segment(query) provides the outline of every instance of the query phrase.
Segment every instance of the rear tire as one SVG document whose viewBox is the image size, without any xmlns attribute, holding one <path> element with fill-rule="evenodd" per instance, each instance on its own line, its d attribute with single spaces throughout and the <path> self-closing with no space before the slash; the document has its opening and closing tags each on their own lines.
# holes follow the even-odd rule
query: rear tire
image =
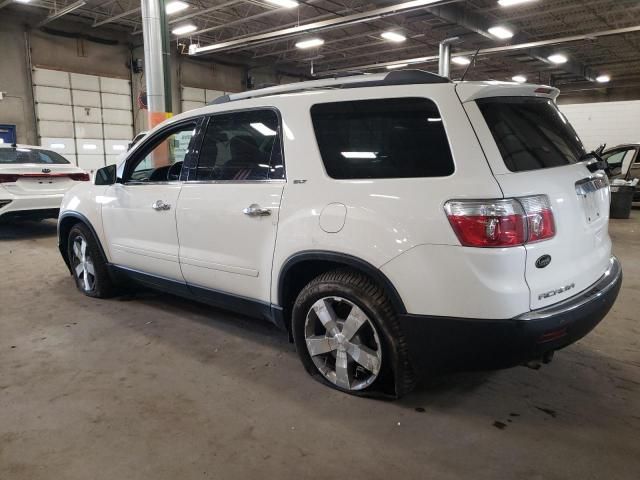
<svg viewBox="0 0 640 480">
<path fill-rule="evenodd" d="M 303 288 L 295 302 L 292 313 L 292 331 L 297 351 L 305 368 L 313 377 L 334 388 L 352 394 L 384 393 L 399 398 L 412 390 L 415 383 L 409 360 L 407 347 L 391 303 L 384 290 L 368 277 L 358 272 L 346 269 L 323 273 Z"/>
<path fill-rule="evenodd" d="M 116 289 L 109 274 L 106 260 L 103 255 L 94 236 L 88 227 L 82 223 L 78 223 L 71 228 L 68 238 L 67 251 L 72 272 L 77 288 L 87 296 L 98 298 L 110 298 L 116 293 Z"/>
</svg>

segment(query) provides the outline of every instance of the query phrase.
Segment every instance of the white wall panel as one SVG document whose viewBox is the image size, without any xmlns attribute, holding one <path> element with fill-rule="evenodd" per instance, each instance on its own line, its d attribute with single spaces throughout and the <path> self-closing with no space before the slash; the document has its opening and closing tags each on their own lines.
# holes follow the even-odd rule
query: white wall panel
<svg viewBox="0 0 640 480">
<path fill-rule="evenodd" d="M 133 118 L 131 110 L 122 110 L 108 109 L 104 108 L 102 112 L 102 121 L 106 124 L 129 125 L 133 125 Z"/>
<path fill-rule="evenodd" d="M 55 121 L 48 121 L 40 120 L 39 123 L 39 135 L 42 137 L 55 137 L 53 138 L 62 137 L 73 137 L 74 135 L 73 122 Z"/>
<path fill-rule="evenodd" d="M 42 137 L 40 140 L 40 145 L 63 155 L 67 157 L 70 155 L 74 155 L 76 151 L 75 144 L 75 140 L 72 138 L 56 138 Z"/>
<path fill-rule="evenodd" d="M 107 155 L 119 155 L 126 151 L 128 144 L 132 141 L 129 139 L 122 139 L 120 140 L 105 140 L 104 144 L 105 146 L 105 152 Z"/>
<path fill-rule="evenodd" d="M 205 90 L 200 88 L 195 88 L 182 86 L 181 95 L 181 100 L 186 101 L 205 102 Z"/>
<path fill-rule="evenodd" d="M 130 95 L 131 93 L 130 80 L 112 78 L 106 77 L 100 77 L 100 91 L 107 93 L 112 93 L 124 95 Z"/>
<path fill-rule="evenodd" d="M 39 85 L 57 87 L 66 88 L 70 88 L 69 79 L 69 74 L 66 72 L 44 69 L 39 69 L 37 68 L 33 70 L 32 77 L 34 85 Z"/>
<path fill-rule="evenodd" d="M 45 103 L 65 105 L 71 105 L 70 89 L 42 86 L 36 86 L 34 89 L 34 98 L 37 103 Z"/>
<path fill-rule="evenodd" d="M 131 110 L 132 107 L 131 102 L 131 97 L 128 95 L 124 95 L 108 93 L 102 93 L 102 104 L 103 108 L 116 109 Z"/>
<path fill-rule="evenodd" d="M 66 159 L 71 163 L 77 166 L 77 155 L 73 154 L 62 154 L 64 157 Z"/>
<path fill-rule="evenodd" d="M 38 103 L 36 106 L 36 111 L 38 120 L 64 121 L 68 122 L 72 122 L 73 120 L 72 110 L 70 106 L 46 104 L 47 103 Z"/>
<path fill-rule="evenodd" d="M 640 141 L 640 131 L 638 127 L 640 123 L 640 101 L 626 101 L 624 102 L 609 102 L 559 105 L 560 109 L 567 117 L 587 148 L 591 150 L 597 148 L 600 144 L 605 143 L 610 147 L 620 144 Z"/>
<path fill-rule="evenodd" d="M 93 174 L 96 170 L 105 166 L 105 159 L 104 155 L 99 155 L 77 154 L 77 165 Z"/>
<path fill-rule="evenodd" d="M 74 106 L 81 106 L 94 107 L 98 108 L 101 106 L 100 99 L 100 93 L 96 92 L 79 90 L 72 90 L 72 97 Z"/>
<path fill-rule="evenodd" d="M 103 135 L 103 125 L 100 123 L 75 123 L 75 137 L 81 139 L 93 139 L 98 138 L 102 139 Z"/>
<path fill-rule="evenodd" d="M 100 91 L 100 82 L 98 76 L 70 73 L 71 87 L 73 89 L 98 92 Z"/>
<path fill-rule="evenodd" d="M 125 138 L 132 139 L 133 137 L 133 127 L 124 125 L 115 125 L 103 124 L 104 132 L 104 138 L 111 140 L 117 140 Z"/>
<path fill-rule="evenodd" d="M 222 91 L 212 90 L 208 90 L 208 88 L 205 92 L 205 99 L 206 103 L 208 103 L 225 94 L 226 93 Z"/>
<path fill-rule="evenodd" d="M 184 112 L 203 107 L 206 105 L 204 102 L 189 101 L 182 101 L 182 107 L 181 112 Z"/>
<path fill-rule="evenodd" d="M 118 155 L 106 155 L 106 165 L 117 164 L 120 158 L 120 156 Z"/>
<path fill-rule="evenodd" d="M 102 139 L 76 139 L 76 150 L 79 155 L 104 155 L 104 147 Z"/>
<path fill-rule="evenodd" d="M 102 121 L 101 109 L 97 107 L 82 107 L 74 106 L 73 111 L 74 119 L 76 123 L 101 123 Z"/>
</svg>

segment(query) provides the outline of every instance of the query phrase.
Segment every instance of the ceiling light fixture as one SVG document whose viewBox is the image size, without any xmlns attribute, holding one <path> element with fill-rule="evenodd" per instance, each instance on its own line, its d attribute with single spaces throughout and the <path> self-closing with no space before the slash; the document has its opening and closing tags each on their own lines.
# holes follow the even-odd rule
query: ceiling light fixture
<svg viewBox="0 0 640 480">
<path fill-rule="evenodd" d="M 19 3 L 26 4 L 31 2 L 31 0 L 13 0 L 17 3 Z"/>
<path fill-rule="evenodd" d="M 513 37 L 514 36 L 514 32 L 508 28 L 503 26 L 495 26 L 488 29 L 488 32 L 492 35 L 500 39 L 508 39 Z"/>
<path fill-rule="evenodd" d="M 597 77 L 596 80 L 599 83 L 608 83 L 611 79 L 612 78 L 608 75 L 601 75 Z"/>
<path fill-rule="evenodd" d="M 498 0 L 498 4 L 503 7 L 508 7 L 530 2 L 534 1 L 538 1 L 536 0 Z"/>
<path fill-rule="evenodd" d="M 175 35 L 184 35 L 193 32 L 197 30 L 196 26 L 192 24 L 187 24 L 175 28 L 172 32 Z"/>
<path fill-rule="evenodd" d="M 522 75 L 515 75 L 517 76 L 513 76 L 512 79 L 514 82 L 521 83 L 526 83 L 528 78 Z"/>
<path fill-rule="evenodd" d="M 456 64 L 466 66 L 464 65 L 468 65 L 472 62 L 471 61 L 468 57 L 462 56 L 456 56 L 458 57 L 453 57 L 451 61 Z"/>
<path fill-rule="evenodd" d="M 561 54 L 553 54 L 547 57 L 547 59 L 551 62 L 555 64 L 562 64 L 567 63 L 568 59 L 565 55 Z"/>
<path fill-rule="evenodd" d="M 408 66 L 408 63 L 401 63 L 397 64 L 391 65 L 386 66 L 386 69 L 394 69 L 406 67 Z"/>
<path fill-rule="evenodd" d="M 318 47 L 324 44 L 326 42 L 322 39 L 320 38 L 313 38 L 309 39 L 300 41 L 295 44 L 296 47 L 302 49 L 306 49 L 316 47 Z"/>
<path fill-rule="evenodd" d="M 403 35 L 397 32 L 391 31 L 386 31 L 381 34 L 381 37 L 389 41 L 396 42 L 396 43 L 403 42 L 406 40 L 406 36 Z"/>
<path fill-rule="evenodd" d="M 376 152 L 364 151 L 348 151 L 346 152 L 341 152 L 341 154 L 344 158 L 351 159 L 373 159 L 377 158 Z"/>
<path fill-rule="evenodd" d="M 169 15 L 173 14 L 186 9 L 189 8 L 189 4 L 186 3 L 182 1 L 176 0 L 170 2 L 166 4 L 165 9 L 166 14 Z"/>
<path fill-rule="evenodd" d="M 269 3 L 280 7 L 287 8 L 295 8 L 299 6 L 299 5 L 298 1 L 294 0 L 265 0 Z"/>
</svg>

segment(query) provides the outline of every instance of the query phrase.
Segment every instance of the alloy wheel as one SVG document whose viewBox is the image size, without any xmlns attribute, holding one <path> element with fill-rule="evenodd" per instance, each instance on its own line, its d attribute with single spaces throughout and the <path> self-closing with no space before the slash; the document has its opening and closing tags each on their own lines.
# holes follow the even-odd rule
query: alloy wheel
<svg viewBox="0 0 640 480">
<path fill-rule="evenodd" d="M 382 346 L 374 324 L 361 308 L 348 299 L 333 296 L 319 299 L 310 308 L 306 316 L 304 333 L 307 351 L 316 367 L 328 381 L 345 390 L 361 390 L 372 384 L 379 375 L 382 361 Z"/>
<path fill-rule="evenodd" d="M 95 282 L 95 267 L 92 259 L 87 249 L 87 243 L 84 237 L 80 236 L 75 236 L 73 243 L 73 268 L 80 287 L 86 292 L 90 291 L 94 288 Z"/>
</svg>

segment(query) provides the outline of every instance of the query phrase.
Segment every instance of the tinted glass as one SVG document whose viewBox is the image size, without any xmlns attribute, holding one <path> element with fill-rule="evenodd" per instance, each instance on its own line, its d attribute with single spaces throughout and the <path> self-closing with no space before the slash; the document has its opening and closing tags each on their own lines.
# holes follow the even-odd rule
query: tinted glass
<svg viewBox="0 0 640 480">
<path fill-rule="evenodd" d="M 196 123 L 182 126 L 168 133 L 160 140 L 155 143 L 151 148 L 143 147 L 147 153 L 144 153 L 134 161 L 128 181 L 139 182 L 155 182 L 174 181 L 180 179 L 180 174 L 184 160 L 188 152 L 188 148 L 191 140 L 195 133 Z"/>
<path fill-rule="evenodd" d="M 201 149 L 195 180 L 260 180 L 285 178 L 280 143 L 279 124 L 277 114 L 271 110 L 258 110 L 216 115 L 210 118 Z"/>
<path fill-rule="evenodd" d="M 69 161 L 57 153 L 52 151 L 44 150 L 37 150 L 25 148 L 0 148 L 0 164 L 20 164 L 24 163 L 47 164 L 69 164 Z"/>
<path fill-rule="evenodd" d="M 318 146 L 328 175 L 338 179 L 396 178 L 419 177 L 437 177 L 451 175 L 455 169 L 444 126 L 438 109 L 434 102 L 423 98 L 399 98 L 328 103 L 315 105 L 310 109 Z"/>
<path fill-rule="evenodd" d="M 508 169 L 514 172 L 533 170 L 555 167 L 576 163 L 586 153 L 582 143 L 566 118 L 558 109 L 554 102 L 548 99 L 532 97 L 496 97 L 477 100 L 478 105 L 486 121 L 497 144 L 503 159 Z"/>
</svg>

